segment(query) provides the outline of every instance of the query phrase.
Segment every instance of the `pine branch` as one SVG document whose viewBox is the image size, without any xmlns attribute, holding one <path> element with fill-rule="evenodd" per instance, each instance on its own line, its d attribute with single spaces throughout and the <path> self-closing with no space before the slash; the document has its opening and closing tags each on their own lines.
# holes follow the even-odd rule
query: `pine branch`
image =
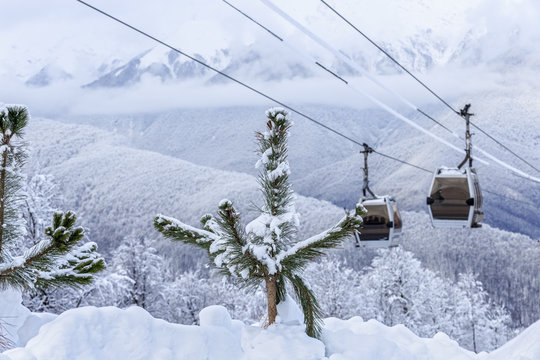
<svg viewBox="0 0 540 360">
<path fill-rule="evenodd" d="M 220 204 L 218 212 L 219 218 L 217 222 L 221 230 L 222 234 L 220 248 L 225 250 L 222 254 L 218 255 L 223 257 L 223 262 L 232 274 L 241 277 L 245 279 L 254 276 L 260 278 L 264 277 L 264 266 L 258 258 L 254 256 L 245 238 L 245 234 L 240 225 L 240 217 L 230 200 L 223 200 Z"/>
<path fill-rule="evenodd" d="M 216 234 L 205 230 L 198 229 L 183 223 L 177 219 L 159 214 L 154 218 L 154 227 L 167 238 L 176 241 L 180 241 L 187 244 L 191 244 L 199 247 L 207 251 L 209 251 L 211 243 L 220 239 Z"/>
<path fill-rule="evenodd" d="M 267 123 L 267 130 L 264 132 L 257 132 L 256 136 L 259 146 L 258 153 L 261 159 L 257 162 L 256 167 L 263 166 L 263 169 L 259 175 L 258 180 L 266 202 L 265 210 L 273 216 L 280 215 L 288 211 L 288 208 L 292 201 L 292 191 L 289 184 L 288 176 L 290 172 L 287 160 L 287 146 L 288 136 L 291 125 L 287 118 L 287 112 L 283 109 L 272 109 L 266 112 L 269 119 Z"/>
<path fill-rule="evenodd" d="M 303 241 L 297 243 L 287 250 L 278 254 L 277 258 L 283 267 L 292 270 L 300 270 L 309 262 L 324 254 L 324 250 L 334 248 L 341 244 L 346 239 L 352 236 L 355 231 L 359 231 L 362 225 L 362 220 L 363 208 L 357 207 L 354 216 L 347 213 L 345 217 L 340 220 L 340 222 L 330 229 Z"/>
<path fill-rule="evenodd" d="M 19 192 L 21 185 L 21 177 L 18 171 L 23 165 L 26 155 L 22 148 L 12 141 L 13 136 L 22 137 L 23 133 L 23 128 L 27 125 L 28 119 L 28 113 L 26 107 L 14 106 L 8 106 L 6 110 L 0 111 L 0 151 L 1 155 L 0 160 L 0 263 L 10 259 L 6 254 L 5 247 L 11 241 L 20 235 L 18 224 L 19 214 L 16 210 L 19 200 Z"/>
<path fill-rule="evenodd" d="M 176 219 L 160 215 L 154 219 L 154 227 L 166 237 L 173 240 L 197 246 L 207 251 L 208 255 L 213 266 L 217 267 L 224 275 L 231 275 L 245 279 L 252 277 L 263 278 L 263 265 L 247 249 L 243 232 L 240 226 L 239 216 L 230 201 L 225 200 L 220 203 L 218 214 L 219 218 L 215 219 L 210 215 L 205 215 L 201 220 L 204 230 L 195 228 L 185 224 Z"/>
<path fill-rule="evenodd" d="M 322 320 L 322 311 L 313 293 L 304 282 L 301 277 L 287 273 L 286 275 L 292 285 L 296 295 L 300 302 L 304 316 L 304 322 L 306 326 L 306 334 L 311 337 L 316 338 L 320 338 L 323 323 Z"/>
<path fill-rule="evenodd" d="M 71 211 L 66 213 L 54 213 L 53 227 L 48 227 L 45 232 L 48 237 L 32 247 L 22 256 L 13 258 L 11 262 L 5 263 L 0 266 L 0 288 L 12 287 L 25 288 L 33 286 L 57 286 L 62 285 L 75 286 L 89 284 L 93 279 L 93 274 L 105 269 L 105 263 L 102 257 L 96 252 L 97 245 L 91 242 L 76 248 L 77 243 L 85 236 L 82 227 L 74 228 L 76 217 Z"/>
<path fill-rule="evenodd" d="M 40 277 L 36 280 L 35 286 L 39 288 L 51 286 L 74 286 L 87 285 L 92 283 L 94 279 L 93 275 L 98 272 L 106 268 L 105 263 L 101 255 L 97 253 L 97 244 L 92 242 L 88 242 L 71 253 L 65 258 L 63 262 L 58 264 L 59 265 L 56 270 L 48 272 L 40 273 Z"/>
<path fill-rule="evenodd" d="M 280 272 L 277 276 L 277 282 L 276 280 L 277 290 L 277 303 L 278 305 L 281 301 L 285 300 L 287 292 L 286 287 L 286 278 L 282 272 Z"/>
</svg>

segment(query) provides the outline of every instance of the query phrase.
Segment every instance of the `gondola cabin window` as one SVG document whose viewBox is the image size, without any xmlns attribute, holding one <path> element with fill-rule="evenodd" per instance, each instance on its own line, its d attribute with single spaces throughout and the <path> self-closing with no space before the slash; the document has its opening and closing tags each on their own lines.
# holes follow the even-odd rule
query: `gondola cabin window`
<svg viewBox="0 0 540 360">
<path fill-rule="evenodd" d="M 363 218 L 363 227 L 360 236 L 361 240 L 375 240 L 388 239 L 390 229 L 388 225 L 389 222 L 387 206 L 385 203 L 381 205 L 365 205 L 368 212 Z"/>
<path fill-rule="evenodd" d="M 431 206 L 431 210 L 434 218 L 448 220 L 467 220 L 469 215 L 469 206 L 466 201 L 470 198 L 469 186 L 466 177 L 461 177 L 459 178 L 436 178 L 433 185 L 431 195 L 430 195 L 433 200 L 433 204 Z"/>
</svg>

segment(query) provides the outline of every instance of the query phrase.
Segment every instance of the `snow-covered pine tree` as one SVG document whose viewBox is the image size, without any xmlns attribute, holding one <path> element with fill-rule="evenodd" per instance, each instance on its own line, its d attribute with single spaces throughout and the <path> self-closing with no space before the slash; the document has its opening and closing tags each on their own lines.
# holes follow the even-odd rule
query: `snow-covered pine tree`
<svg viewBox="0 0 540 360">
<path fill-rule="evenodd" d="M 137 305 L 151 312 L 158 301 L 157 300 L 164 286 L 164 280 L 167 276 L 164 264 L 164 260 L 161 256 L 157 254 L 157 250 L 147 244 L 144 238 L 137 238 L 133 236 L 128 236 L 123 241 L 119 247 L 113 252 L 112 267 L 118 275 L 129 279 L 127 298 L 123 299 L 119 306 Z"/>
<path fill-rule="evenodd" d="M 24 129 L 28 122 L 28 113 L 26 107 L 16 106 L 8 106 L 0 111 L 0 214 L 0 290 L 10 287 L 21 288 L 48 286 L 69 285 L 73 286 L 87 284 L 93 280 L 91 275 L 105 268 L 104 260 L 96 251 L 98 246 L 93 242 L 77 245 L 84 237 L 83 229 L 75 226 L 76 216 L 71 212 L 54 214 L 52 226 L 45 229 L 45 238 L 28 249 L 20 249 L 25 231 L 25 226 L 22 216 L 24 194 L 21 190 L 23 182 L 21 171 L 26 155 L 22 138 Z"/>
<path fill-rule="evenodd" d="M 262 168 L 258 178 L 264 198 L 264 205 L 259 208 L 260 216 L 243 228 L 240 222 L 240 216 L 229 200 L 222 200 L 219 205 L 218 216 L 206 215 L 201 219 L 202 229 L 194 228 L 174 218 L 158 215 L 154 221 L 155 228 L 168 238 L 197 246 L 206 250 L 212 263 L 226 275 L 233 276 L 239 279 L 247 286 L 256 286 L 264 282 L 266 289 L 268 320 L 268 326 L 276 321 L 277 305 L 286 297 L 286 282 L 290 283 L 300 302 L 303 311 L 307 335 L 314 337 L 320 336 L 321 320 L 321 310 L 313 293 L 299 274 L 311 261 L 324 254 L 324 250 L 336 247 L 362 226 L 362 208 L 358 205 L 353 214 L 347 213 L 334 227 L 303 241 L 297 241 L 297 230 L 299 219 L 293 203 L 294 195 L 289 182 L 290 171 L 287 156 L 290 125 L 286 110 L 275 108 L 267 111 L 266 131 L 256 133 L 260 158 L 256 166 Z"/>
</svg>

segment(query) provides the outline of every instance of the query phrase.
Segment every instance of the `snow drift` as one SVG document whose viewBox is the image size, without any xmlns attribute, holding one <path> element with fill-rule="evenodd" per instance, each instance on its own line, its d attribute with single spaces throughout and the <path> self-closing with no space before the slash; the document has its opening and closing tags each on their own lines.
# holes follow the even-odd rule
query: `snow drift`
<svg viewBox="0 0 540 360">
<path fill-rule="evenodd" d="M 521 335 L 491 354 L 475 354 L 459 347 L 457 343 L 444 334 L 438 333 L 432 338 L 420 338 L 401 325 L 388 327 L 374 320 L 365 322 L 359 317 L 343 320 L 332 318 L 326 319 L 321 341 L 305 336 L 303 326 L 278 323 L 266 329 L 256 326 L 248 326 L 237 320 L 232 320 L 224 306 L 209 306 L 200 312 L 200 326 L 192 326 L 173 324 L 154 318 L 140 307 L 131 307 L 124 310 L 113 307 L 86 307 L 67 311 L 41 327 L 38 334 L 21 347 L 0 354 L 0 360 L 79 360 L 102 359 L 160 360 L 179 359 L 275 359 L 300 360 L 319 359 L 341 360 L 364 359 L 427 360 L 450 359 L 461 360 L 476 359 L 489 360 L 540 359 L 540 347 L 537 341 L 540 331 L 540 322 L 533 325 Z M 19 328 L 19 333 L 35 331 L 29 323 Z"/>
</svg>

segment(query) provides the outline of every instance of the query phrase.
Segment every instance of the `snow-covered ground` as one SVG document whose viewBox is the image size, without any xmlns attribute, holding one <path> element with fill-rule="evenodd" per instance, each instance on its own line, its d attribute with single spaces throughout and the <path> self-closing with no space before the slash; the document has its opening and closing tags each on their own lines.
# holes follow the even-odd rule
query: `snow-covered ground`
<svg viewBox="0 0 540 360">
<path fill-rule="evenodd" d="M 124 310 L 113 307 L 87 307 L 70 310 L 58 316 L 43 314 L 32 314 L 21 305 L 19 295 L 11 291 L 2 293 L 0 303 L 2 311 L 9 311 L 11 340 L 20 346 L 0 354 L 0 360 L 55 360 L 126 359 L 134 360 L 205 359 L 273 359 L 300 360 L 319 359 L 342 360 L 362 359 L 417 360 L 475 359 L 488 360 L 527 360 L 540 359 L 540 321 L 534 324 L 520 335 L 490 354 L 482 353 L 478 355 L 459 347 L 457 343 L 444 334 L 438 333 L 432 338 L 420 338 L 401 325 L 388 327 L 374 320 L 364 321 L 359 317 L 343 320 L 332 318 L 326 318 L 321 341 L 306 336 L 301 325 L 295 321 L 296 312 L 290 310 L 295 304 L 279 309 L 282 315 L 281 322 L 265 329 L 257 325 L 247 325 L 237 320 L 232 320 L 226 309 L 218 305 L 207 307 L 200 312 L 200 326 L 178 325 L 154 318 L 142 308 L 132 307 Z"/>
</svg>

